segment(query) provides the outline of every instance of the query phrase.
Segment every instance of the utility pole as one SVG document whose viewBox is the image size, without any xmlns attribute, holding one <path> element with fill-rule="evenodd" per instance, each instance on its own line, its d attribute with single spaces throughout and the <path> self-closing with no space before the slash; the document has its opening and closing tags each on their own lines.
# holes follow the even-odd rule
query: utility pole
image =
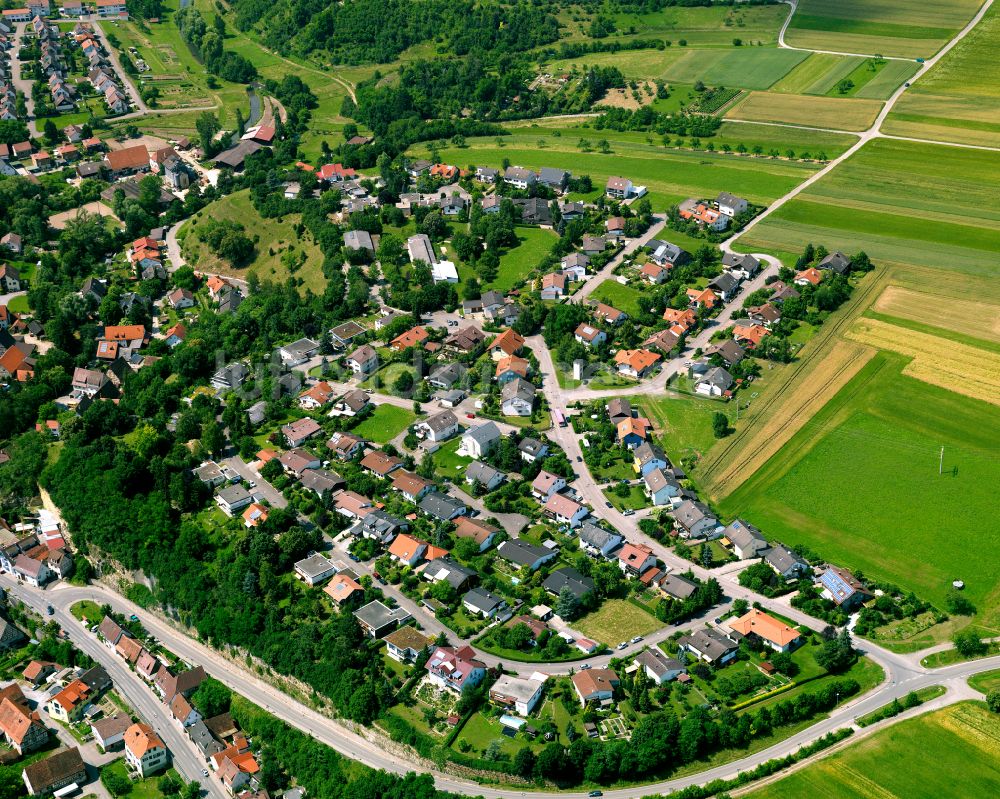
<svg viewBox="0 0 1000 799">
<path fill-rule="evenodd" d="M 939 467 L 939 476 L 943 475 L 943 465 L 944 447 L 942 446 L 940 450 Z"/>
</svg>

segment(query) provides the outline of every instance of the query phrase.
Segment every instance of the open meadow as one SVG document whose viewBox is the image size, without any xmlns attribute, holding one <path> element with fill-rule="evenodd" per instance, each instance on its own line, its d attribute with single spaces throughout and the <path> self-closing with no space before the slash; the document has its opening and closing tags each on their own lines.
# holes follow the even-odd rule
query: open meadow
<svg viewBox="0 0 1000 799">
<path fill-rule="evenodd" d="M 741 238 L 741 247 L 794 252 L 809 240 L 851 252 L 863 249 L 876 262 L 932 267 L 944 276 L 954 271 L 985 278 L 996 276 L 996 257 L 1000 247 L 1000 210 L 991 201 L 1000 177 L 1000 154 L 927 144 L 876 139 Z M 976 208 L 974 221 L 966 211 Z"/>
<path fill-rule="evenodd" d="M 627 641 L 636 636 L 644 636 L 659 628 L 661 624 L 656 618 L 633 602 L 623 599 L 611 599 L 605 601 L 599 609 L 584 616 L 572 626 L 594 640 L 612 647 L 623 640 Z"/>
<path fill-rule="evenodd" d="M 906 358 L 880 351 L 753 476 L 720 504 L 727 517 L 742 516 L 787 545 L 806 544 L 825 558 L 873 577 L 892 581 L 943 608 L 952 580 L 964 579 L 968 598 L 977 606 L 976 623 L 995 634 L 1000 633 L 1000 587 L 995 578 L 1000 568 L 1000 536 L 992 520 L 996 486 L 1000 484 L 1000 408 L 905 376 Z"/>
<path fill-rule="evenodd" d="M 296 230 L 300 215 L 291 214 L 279 219 L 263 219 L 251 203 L 248 189 L 227 196 L 208 205 L 183 226 L 178 235 L 184 257 L 192 267 L 199 271 L 222 274 L 247 279 L 252 272 L 260 279 L 283 283 L 292 275 L 302 281 L 302 286 L 320 294 L 327 284 L 322 271 L 323 255 L 307 233 Z M 198 240 L 199 227 L 209 220 L 233 221 L 244 225 L 246 234 L 257 241 L 254 255 L 246 267 L 235 268 L 212 253 L 206 244 Z M 305 260 L 299 267 L 290 266 L 293 258 L 299 259 L 304 253 Z"/>
<path fill-rule="evenodd" d="M 914 58 L 931 56 L 951 38 L 977 11 L 982 0 L 939 0 L 935 2 L 920 0 L 800 0 L 784 40 L 793 47 Z"/>
<path fill-rule="evenodd" d="M 894 107 L 883 127 L 884 133 L 997 147 L 1000 143 L 1000 115 L 997 108 L 997 98 L 1000 94 L 1000 71 L 997 67 L 997 53 L 1000 46 L 1000 7 L 994 6 L 987 12 L 982 21 L 931 70 L 908 90 Z"/>
<path fill-rule="evenodd" d="M 1000 717 L 990 713 L 981 702 L 962 702 L 893 725 L 768 785 L 744 795 L 749 799 L 799 799 L 806 796 L 816 799 L 931 799 L 996 795 L 1000 790 Z"/>
<path fill-rule="evenodd" d="M 724 115 L 729 119 L 739 119 L 755 122 L 766 122 L 825 128 L 843 131 L 863 131 L 871 126 L 882 107 L 882 103 L 867 99 L 788 94 L 755 91 L 750 93 Z"/>
</svg>

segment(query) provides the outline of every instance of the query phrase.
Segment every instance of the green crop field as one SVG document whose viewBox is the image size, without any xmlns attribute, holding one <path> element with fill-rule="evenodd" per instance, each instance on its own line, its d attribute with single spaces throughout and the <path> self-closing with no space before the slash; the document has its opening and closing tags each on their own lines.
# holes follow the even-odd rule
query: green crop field
<svg viewBox="0 0 1000 799">
<path fill-rule="evenodd" d="M 919 67 L 915 62 L 897 61 L 886 62 L 877 74 L 870 78 L 867 83 L 859 88 L 854 96 L 865 99 L 887 100 L 903 83 L 913 77 Z"/>
<path fill-rule="evenodd" d="M 294 276 L 315 293 L 322 293 L 327 283 L 322 271 L 323 256 L 319 248 L 307 234 L 301 236 L 294 230 L 300 215 L 291 214 L 280 219 L 263 219 L 251 205 L 249 190 L 244 190 L 227 196 L 208 205 L 181 228 L 178 237 L 181 241 L 183 255 L 190 265 L 197 270 L 234 276 L 244 279 L 253 272 L 260 279 L 284 283 L 292 273 L 284 257 L 292 251 L 297 254 L 306 253 L 305 263 L 294 270 Z M 247 235 L 259 239 L 253 260 L 245 267 L 235 268 L 211 253 L 206 245 L 197 239 L 198 228 L 209 219 L 235 221 L 245 226 Z"/>
<path fill-rule="evenodd" d="M 595 65 L 616 66 L 629 78 L 662 80 L 690 84 L 700 81 L 707 85 L 757 89 L 766 89 L 807 58 L 807 53 L 795 50 L 732 46 L 728 49 L 671 48 L 661 51 L 650 50 L 593 54 L 551 63 L 547 68 L 554 72 L 571 70 L 574 65 L 581 67 Z"/>
<path fill-rule="evenodd" d="M 801 0 L 786 35 L 786 42 L 795 47 L 914 58 L 931 56 L 953 36 L 976 12 L 982 0 L 941 0 L 934 2 L 919 0 Z"/>
<path fill-rule="evenodd" d="M 726 118 L 739 119 L 755 122 L 767 122 L 825 128 L 844 131 L 863 131 L 871 126 L 882 107 L 882 103 L 865 99 L 786 94 L 767 92 L 752 92 L 725 114 Z"/>
<path fill-rule="evenodd" d="M 986 694 L 993 690 L 1000 689 L 1000 669 L 977 674 L 969 678 L 968 682 L 970 686 L 981 693 Z"/>
<path fill-rule="evenodd" d="M 997 111 L 997 98 L 1000 94 L 1000 72 L 997 68 L 997 52 L 1000 45 L 1000 7 L 993 6 L 978 25 L 937 64 L 902 96 L 883 126 L 884 132 L 914 137 L 1000 147 L 1000 116 Z"/>
<path fill-rule="evenodd" d="M 384 403 L 379 405 L 373 413 L 355 428 L 351 432 L 368 440 L 383 444 L 388 442 L 407 429 L 407 427 L 415 421 L 416 417 L 412 411 L 393 405 Z"/>
<path fill-rule="evenodd" d="M 769 785 L 746 795 L 748 799 L 800 799 L 807 796 L 816 799 L 932 799 L 997 795 L 1000 790 L 1000 760 L 996 757 L 1000 743 L 1000 717 L 989 713 L 981 703 L 963 702 L 894 725 Z"/>
<path fill-rule="evenodd" d="M 863 249 L 874 259 L 956 271 L 986 277 L 996 275 L 996 256 L 1000 248 L 1000 210 L 989 201 L 1000 176 L 1000 153 L 890 140 L 875 140 L 752 230 L 745 236 L 746 245 L 795 252 L 808 240 L 851 251 Z M 967 214 L 969 208 L 975 208 L 974 221 Z"/>
<path fill-rule="evenodd" d="M 578 148 L 578 138 L 566 136 L 544 138 L 544 149 L 536 143 L 544 129 L 540 127 L 521 137 L 502 138 L 499 146 L 495 138 L 469 139 L 465 148 L 450 147 L 440 151 L 441 159 L 458 165 L 483 164 L 499 166 L 505 157 L 513 164 L 536 169 L 545 166 L 559 166 L 579 175 L 590 174 L 596 187 L 602 188 L 610 175 L 624 175 L 647 187 L 654 210 L 662 210 L 689 197 L 714 196 L 721 190 L 736 191 L 754 202 L 765 204 L 803 181 L 818 167 L 814 164 L 747 158 L 717 153 L 677 151 L 633 140 L 614 140 L 611 153 L 581 152 Z M 595 146 L 602 138 L 613 139 L 614 132 L 589 130 L 586 138 Z M 421 156 L 428 151 L 419 149 Z"/>
<path fill-rule="evenodd" d="M 1000 484 L 1000 409 L 901 375 L 906 359 L 880 352 L 755 475 L 721 503 L 727 516 L 743 516 L 788 545 L 806 544 L 833 562 L 897 583 L 942 608 L 953 579 L 965 580 L 968 598 L 978 607 L 978 624 L 1000 634 L 1000 588 L 995 579 L 1000 567 L 1000 536 L 992 519 L 996 486 Z M 945 447 L 943 474 L 939 474 L 940 447 Z"/>
<path fill-rule="evenodd" d="M 735 406 L 720 401 L 685 395 L 668 393 L 664 396 L 639 400 L 641 411 L 656 425 L 656 435 L 668 456 L 676 463 L 682 458 L 697 457 L 707 452 L 716 441 L 712 426 L 713 413 L 724 412 L 733 422 L 735 417 Z"/>
<path fill-rule="evenodd" d="M 837 84 L 840 80 L 846 77 L 860 64 L 864 63 L 865 59 L 858 57 L 847 57 L 821 53 L 814 53 L 779 81 L 771 87 L 772 91 L 794 94 L 824 94 Z"/>
</svg>

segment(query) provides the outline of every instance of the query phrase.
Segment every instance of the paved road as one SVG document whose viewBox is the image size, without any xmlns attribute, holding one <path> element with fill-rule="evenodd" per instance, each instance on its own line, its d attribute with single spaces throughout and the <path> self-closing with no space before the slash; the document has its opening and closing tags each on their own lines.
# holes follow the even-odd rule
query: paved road
<svg viewBox="0 0 1000 799">
<path fill-rule="evenodd" d="M 67 611 L 73 603 L 85 599 L 109 603 L 117 610 L 139 616 L 146 628 L 168 648 L 189 663 L 200 663 L 217 679 L 294 727 L 305 732 L 347 756 L 398 775 L 416 767 L 389 753 L 376 741 L 370 741 L 335 720 L 328 719 L 259 679 L 239 662 L 229 661 L 216 651 L 192 639 L 112 591 L 101 586 L 77 587 L 61 584 L 46 592 L 20 585 L 14 592 L 38 609 L 50 602 L 57 610 L 55 618 L 66 628 L 77 645 L 104 664 L 114 680 L 142 713 L 163 714 L 163 707 L 115 655 L 95 641 Z M 970 675 L 1000 667 L 1000 656 L 931 671 L 916 666 L 892 675 L 883 687 L 838 708 L 827 718 L 769 748 L 722 766 L 685 777 L 634 788 L 606 791 L 607 799 L 632 799 L 635 795 L 667 792 L 714 779 L 730 777 L 765 760 L 785 755 L 831 731 L 851 725 L 856 716 L 867 713 L 913 690 L 940 684 L 950 689 L 947 697 L 925 706 L 923 710 L 968 696 L 960 686 Z M 443 773 L 431 766 L 416 766 L 417 770 L 433 774 L 437 788 L 465 795 L 481 795 L 487 799 L 552 798 L 552 793 L 483 786 Z M 171 751 L 187 751 L 180 730 L 168 722 L 159 723 Z M 178 755 L 178 766 L 185 775 L 200 774 L 185 755 Z M 587 793 L 578 791 L 561 794 L 576 799 L 583 799 Z M 220 795 L 214 782 L 206 786 L 215 797 Z M 12 583 L 6 575 L 0 582 Z"/>
<path fill-rule="evenodd" d="M 118 691 L 137 712 L 157 730 L 171 754 L 174 765 L 187 781 L 198 781 L 211 798 L 225 799 L 226 793 L 218 782 L 202 776 L 202 772 L 206 767 L 194 745 L 171 718 L 167 708 L 141 678 L 127 666 L 126 662 L 101 643 L 68 612 L 72 603 L 84 597 L 63 596 L 53 591 L 46 592 L 16 583 L 8 574 L 0 575 L 0 584 L 7 588 L 13 596 L 24 602 L 47 619 L 46 606 L 51 603 L 55 610 L 53 618 L 67 632 L 74 645 L 105 668 Z M 92 594 L 100 603 L 110 598 L 100 594 Z"/>
<path fill-rule="evenodd" d="M 612 277 L 614 269 L 622 263 L 625 258 L 633 253 L 662 232 L 667 221 L 663 214 L 654 214 L 654 221 L 647 231 L 640 236 L 628 242 L 619 253 L 614 256 L 601 270 L 589 278 L 586 282 L 571 298 L 573 302 L 579 302 L 587 298 L 603 281 Z"/>
<path fill-rule="evenodd" d="M 34 101 L 32 95 L 33 82 L 30 76 L 30 70 L 26 76 L 25 72 L 26 68 L 30 68 L 30 62 L 22 63 L 17 56 L 29 23 L 18 23 L 15 28 L 15 39 L 13 48 L 9 51 L 11 82 L 16 91 L 24 95 L 27 114 L 26 123 L 31 136 L 37 138 L 41 135 L 36 123 L 34 111 Z"/>
</svg>

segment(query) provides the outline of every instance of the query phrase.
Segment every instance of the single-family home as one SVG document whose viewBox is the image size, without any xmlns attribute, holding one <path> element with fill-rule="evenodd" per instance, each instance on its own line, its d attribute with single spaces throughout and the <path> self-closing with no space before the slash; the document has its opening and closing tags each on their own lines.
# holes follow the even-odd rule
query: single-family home
<svg viewBox="0 0 1000 799">
<path fill-rule="evenodd" d="M 459 429 L 458 419 L 452 411 L 446 409 L 416 424 L 415 428 L 417 435 L 433 442 L 445 441 L 458 433 Z"/>
<path fill-rule="evenodd" d="M 291 423 L 282 426 L 281 431 L 289 447 L 299 447 L 307 441 L 322 432 L 322 427 L 313 419 L 309 417 L 304 417 Z"/>
<path fill-rule="evenodd" d="M 727 392 L 733 385 L 734 379 L 730 373 L 725 369 L 721 367 L 712 367 L 699 377 L 697 379 L 695 386 L 696 393 L 706 396 L 721 396 Z"/>
<path fill-rule="evenodd" d="M 406 664 L 414 662 L 422 652 L 433 644 L 433 640 L 419 632 L 415 627 L 407 625 L 399 628 L 392 632 L 384 638 L 388 655 L 398 662 Z"/>
<path fill-rule="evenodd" d="M 22 777 L 28 793 L 32 796 L 48 796 L 69 786 L 86 784 L 87 778 L 87 768 L 76 746 L 59 750 L 45 758 L 37 760 L 23 768 Z"/>
<path fill-rule="evenodd" d="M 322 591 L 328 596 L 341 608 L 360 600 L 365 595 L 363 586 L 347 574 L 341 573 L 334 575 Z"/>
<path fill-rule="evenodd" d="M 713 665 L 722 665 L 729 662 L 735 658 L 739 651 L 739 642 L 742 636 L 735 633 L 725 631 L 720 628 L 699 629 L 693 634 L 681 637 L 678 641 L 678 651 L 690 653 L 700 660 Z"/>
<path fill-rule="evenodd" d="M 534 410 L 535 392 L 534 385 L 520 378 L 516 378 L 504 384 L 501 393 L 501 411 L 504 416 L 530 416 Z"/>
<path fill-rule="evenodd" d="M 588 670 L 582 670 L 572 675 L 571 680 L 582 707 L 586 707 L 588 703 L 600 704 L 613 699 L 614 692 L 620 683 L 617 673 L 613 669 L 593 668 Z"/>
<path fill-rule="evenodd" d="M 803 640 L 798 631 L 781 621 L 756 608 L 751 608 L 748 613 L 738 619 L 729 622 L 730 629 L 744 636 L 754 636 L 774 650 L 780 652 L 789 652 L 798 646 Z"/>
<path fill-rule="evenodd" d="M 808 562 L 792 550 L 782 545 L 775 545 L 766 551 L 763 555 L 764 562 L 778 575 L 787 580 L 795 579 L 810 573 L 812 569 Z"/>
<path fill-rule="evenodd" d="M 424 496 L 434 488 L 434 484 L 420 476 L 403 469 L 399 469 L 394 472 L 391 478 L 393 490 L 398 491 L 404 498 L 410 502 L 416 503 Z"/>
<path fill-rule="evenodd" d="M 593 579 L 582 574 L 576 569 L 572 567 L 566 567 L 552 572 L 543 582 L 542 586 L 545 591 L 557 598 L 564 590 L 568 590 L 576 599 L 582 599 L 595 590 L 596 585 Z"/>
<path fill-rule="evenodd" d="M 750 523 L 740 519 L 736 519 L 727 526 L 724 534 L 732 546 L 734 554 L 741 560 L 760 557 L 763 552 L 768 548 L 768 542 L 761 531 Z"/>
<path fill-rule="evenodd" d="M 682 538 L 691 538 L 714 537 L 718 527 L 718 520 L 707 505 L 697 500 L 688 499 L 683 502 L 675 509 L 673 514 L 676 527 Z"/>
<path fill-rule="evenodd" d="M 657 507 L 671 504 L 671 500 L 681 494 L 682 489 L 671 471 L 661 468 L 656 468 L 644 474 L 645 491 L 653 505 Z"/>
<path fill-rule="evenodd" d="M 168 764 L 168 753 L 165 745 L 153 729 L 149 725 L 137 723 L 129 727 L 124 734 L 125 760 L 131 768 L 144 778 L 166 768 Z"/>
<path fill-rule="evenodd" d="M 623 542 L 623 537 L 618 533 L 599 526 L 590 522 L 583 522 L 577 532 L 579 540 L 580 548 L 588 554 L 595 557 L 599 556 L 606 557 Z"/>
<path fill-rule="evenodd" d="M 634 662 L 642 668 L 649 679 L 659 685 L 663 685 L 675 679 L 681 674 L 686 672 L 686 667 L 678 659 L 669 657 L 661 650 L 657 648 L 647 648 L 637 655 Z"/>
<path fill-rule="evenodd" d="M 349 355 L 346 360 L 346 364 L 355 375 L 367 376 L 377 370 L 379 366 L 379 360 L 378 355 L 375 349 L 368 345 L 362 345 Z"/>
<path fill-rule="evenodd" d="M 580 324 L 575 330 L 574 337 L 577 342 L 589 347 L 593 347 L 600 346 L 606 342 L 607 336 L 605 332 L 585 322 Z"/>
<path fill-rule="evenodd" d="M 478 685 L 486 677 L 486 665 L 476 658 L 476 651 L 468 646 L 457 648 L 440 646 L 435 649 L 427 660 L 426 667 L 430 681 L 441 688 L 461 693 L 464 689 Z"/>
<path fill-rule="evenodd" d="M 541 675 L 526 678 L 504 674 L 500 676 L 490 689 L 489 695 L 490 701 L 508 711 L 512 711 L 521 716 L 528 716 L 534 709 L 542 697 L 544 682 Z"/>
<path fill-rule="evenodd" d="M 497 554 L 503 559 L 519 568 L 527 568 L 531 571 L 535 571 L 546 563 L 556 558 L 558 554 L 558 550 L 536 545 L 521 539 L 514 538 L 503 542 L 497 549 Z"/>
<path fill-rule="evenodd" d="M 638 577 L 650 568 L 656 565 L 656 558 L 651 548 L 643 544 L 638 544 L 627 542 L 618 553 L 618 564 L 621 571 L 629 578 Z"/>
<path fill-rule="evenodd" d="M 543 506 L 543 512 L 558 524 L 567 525 L 571 528 L 576 528 L 589 513 L 589 508 L 562 494 L 552 494 L 545 502 Z"/>
<path fill-rule="evenodd" d="M 358 609 L 353 614 L 367 636 L 376 639 L 383 637 L 411 618 L 410 614 L 403 608 L 390 608 L 378 600 L 374 600 Z"/>
<path fill-rule="evenodd" d="M 478 544 L 480 552 L 484 552 L 491 546 L 496 535 L 500 532 L 499 528 L 480 520 L 462 516 L 457 519 L 453 537 L 458 538 L 470 538 Z"/>
<path fill-rule="evenodd" d="M 427 494 L 419 503 L 420 510 L 429 516 L 440 521 L 451 521 L 468 512 L 468 507 L 461 501 L 451 495 L 435 491 Z"/>
<path fill-rule="evenodd" d="M 500 442 L 502 435 L 494 422 L 490 421 L 480 425 L 466 430 L 462 437 L 460 449 L 468 456 L 479 459 L 491 453 Z"/>
<path fill-rule="evenodd" d="M 820 576 L 819 585 L 823 597 L 849 612 L 873 598 L 873 594 L 849 571 L 832 565 L 826 568 Z"/>
<path fill-rule="evenodd" d="M 482 588 L 473 588 L 463 596 L 462 603 L 464 608 L 472 615 L 488 619 L 492 619 L 501 611 L 506 608 L 507 604 L 503 598 Z"/>
<path fill-rule="evenodd" d="M 747 211 L 749 206 L 748 201 L 744 198 L 732 194 L 728 192 L 720 192 L 716 200 L 716 204 L 720 212 L 725 215 L 731 217 L 735 217 Z"/>
<path fill-rule="evenodd" d="M 637 379 L 641 379 L 647 376 L 656 366 L 661 359 L 659 354 L 643 349 L 630 350 L 622 349 L 615 354 L 615 360 L 619 373 Z"/>
<path fill-rule="evenodd" d="M 540 296 L 542 300 L 546 300 L 553 301 L 561 299 L 566 293 L 566 282 L 567 278 L 564 273 L 550 273 L 543 276 L 541 280 L 540 291 Z"/>
<path fill-rule="evenodd" d="M 466 484 L 473 486 L 478 485 L 488 492 L 495 489 L 506 480 L 506 475 L 503 471 L 481 461 L 476 460 L 469 464 L 465 473 L 465 478 Z"/>
<path fill-rule="evenodd" d="M 314 553 L 298 561 L 294 565 L 295 574 L 309 586 L 314 587 L 335 575 L 337 570 L 334 562 L 323 555 L 318 553 Z"/>
<path fill-rule="evenodd" d="M 400 533 L 393 541 L 388 550 L 391 559 L 411 567 L 416 565 L 423 557 L 428 545 L 424 542 L 409 535 Z"/>
</svg>

